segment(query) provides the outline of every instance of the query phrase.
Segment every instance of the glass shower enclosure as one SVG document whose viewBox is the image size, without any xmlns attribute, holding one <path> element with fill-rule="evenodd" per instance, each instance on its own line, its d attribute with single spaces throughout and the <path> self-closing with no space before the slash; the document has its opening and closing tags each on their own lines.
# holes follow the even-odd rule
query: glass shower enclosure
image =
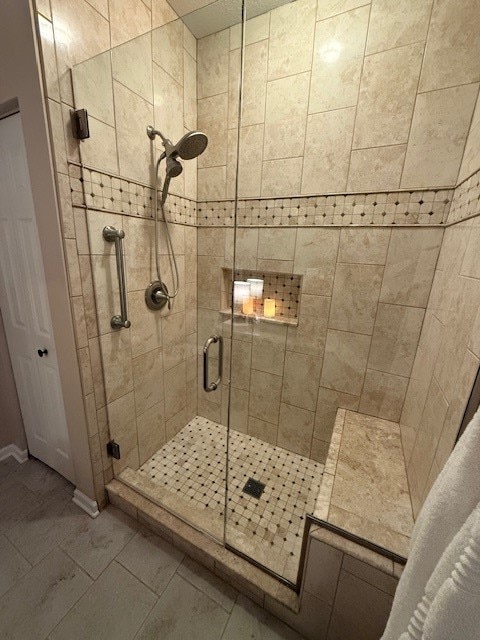
<svg viewBox="0 0 480 640">
<path fill-rule="evenodd" d="M 88 111 L 89 135 L 81 144 L 81 162 L 71 162 L 78 179 L 73 194 L 75 205 L 86 209 L 88 236 L 84 251 L 92 266 L 94 317 L 89 328 L 91 353 L 101 361 L 102 378 L 94 381 L 104 469 L 111 464 L 115 478 L 293 586 L 296 582 L 306 515 L 313 512 L 320 486 L 329 436 L 315 423 L 321 362 L 321 324 L 326 312 L 321 294 L 322 274 L 309 263 L 309 248 L 315 241 L 315 230 L 308 226 L 315 210 L 295 181 L 300 159 L 294 156 L 297 139 L 305 138 L 305 127 L 295 114 L 301 94 L 308 93 L 309 73 L 302 73 L 303 56 L 291 53 L 291 19 L 302 21 L 310 5 L 282 0 L 267 3 L 260 14 L 255 2 L 228 1 L 228 12 L 223 3 L 214 3 L 180 17 L 172 10 L 156 17 L 150 30 L 72 68 L 75 108 Z M 208 136 L 208 146 L 198 153 L 176 145 L 185 135 L 198 130 Z M 160 157 L 159 180 L 156 184 L 156 167 Z"/>
</svg>

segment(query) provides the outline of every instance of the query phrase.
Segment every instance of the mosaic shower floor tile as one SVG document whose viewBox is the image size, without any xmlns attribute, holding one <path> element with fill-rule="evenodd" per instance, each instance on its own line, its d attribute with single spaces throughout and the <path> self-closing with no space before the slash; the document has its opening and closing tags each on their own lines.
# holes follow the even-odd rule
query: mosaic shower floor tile
<svg viewBox="0 0 480 640">
<path fill-rule="evenodd" d="M 226 469 L 227 428 L 197 415 L 171 440 L 158 451 L 136 471 L 128 468 L 119 476 L 122 480 L 153 501 L 169 509 L 188 522 L 220 540 L 224 537 L 227 543 L 294 583 L 298 568 L 306 513 L 313 513 L 323 474 L 323 465 L 301 456 L 271 445 L 251 436 L 231 430 L 228 451 L 230 463 Z M 258 499 L 243 490 L 250 478 L 265 486 Z M 228 493 L 225 497 L 225 476 L 228 471 Z M 224 533 L 225 501 L 227 505 L 227 519 Z"/>
</svg>

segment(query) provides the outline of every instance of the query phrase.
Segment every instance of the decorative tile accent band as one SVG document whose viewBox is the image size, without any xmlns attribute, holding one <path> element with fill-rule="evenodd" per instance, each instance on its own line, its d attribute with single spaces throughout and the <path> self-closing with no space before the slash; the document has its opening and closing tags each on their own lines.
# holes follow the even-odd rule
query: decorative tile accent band
<svg viewBox="0 0 480 640">
<path fill-rule="evenodd" d="M 387 192 L 382 193 L 305 196 L 282 198 L 241 199 L 238 203 L 238 226 L 333 226 L 366 225 L 384 226 L 399 225 L 434 225 L 445 224 L 453 196 L 453 189 Z M 197 221 L 198 226 L 232 226 L 234 215 L 234 200 L 198 202 Z"/>
<path fill-rule="evenodd" d="M 454 189 L 429 190 L 307 196 L 298 196 L 287 198 L 239 199 L 237 218 L 240 227 L 259 226 L 342 226 L 359 225 L 386 226 L 417 225 L 421 226 L 442 225 L 452 221 L 449 216 Z M 153 189 L 148 185 L 71 163 L 69 169 L 73 204 L 130 215 L 153 218 Z M 172 194 L 168 198 L 166 209 L 170 221 L 182 224 L 202 226 L 233 226 L 234 218 L 235 200 L 195 201 Z M 460 186 L 468 192 L 458 204 L 463 210 L 472 208 L 472 191 L 478 190 L 478 173 Z"/>
<path fill-rule="evenodd" d="M 73 205 L 83 206 L 128 215 L 133 215 L 146 218 L 153 218 L 153 188 L 141 183 L 73 164 L 69 164 L 69 171 Z M 169 221 L 181 224 L 196 225 L 196 203 L 189 199 L 170 194 L 165 207 Z"/>
<path fill-rule="evenodd" d="M 472 216 L 480 214 L 480 169 L 455 189 L 455 194 L 452 203 L 447 222 L 450 224 Z"/>
</svg>

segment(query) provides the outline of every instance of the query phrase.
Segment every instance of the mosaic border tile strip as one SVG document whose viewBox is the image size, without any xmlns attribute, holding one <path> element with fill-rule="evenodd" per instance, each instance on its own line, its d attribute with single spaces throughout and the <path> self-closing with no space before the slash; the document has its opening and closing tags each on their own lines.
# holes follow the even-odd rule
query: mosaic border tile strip
<svg viewBox="0 0 480 640">
<path fill-rule="evenodd" d="M 349 194 L 303 196 L 277 198 L 239 199 L 238 204 L 238 227 L 259 226 L 348 226 L 352 225 L 393 226 L 412 225 L 416 226 L 443 225 L 451 221 L 449 215 L 455 189 L 429 189 L 423 190 Z M 153 218 L 153 190 L 150 186 L 70 162 L 69 171 L 73 205 L 82 206 L 128 215 L 136 215 L 149 218 Z M 171 222 L 199 226 L 234 226 L 235 200 L 197 201 L 171 194 L 167 202 L 167 213 Z M 475 189 L 475 180 L 472 175 L 470 187 L 458 187 L 468 190 Z"/>
<path fill-rule="evenodd" d="M 69 164 L 70 186 L 73 206 L 84 206 L 96 209 L 127 215 L 133 215 L 146 218 L 153 218 L 153 199 L 154 189 L 144 184 L 74 164 Z M 196 203 L 189 199 L 170 194 L 165 208 L 169 221 L 180 224 L 196 225 Z"/>
<path fill-rule="evenodd" d="M 382 192 L 378 193 L 301 196 L 290 198 L 267 198 L 239 200 L 238 207 L 238 226 L 332 226 L 367 225 L 383 226 L 406 225 L 434 225 L 445 224 L 449 212 L 454 191 L 453 189 L 439 189 L 437 190 Z M 232 226 L 234 217 L 234 199 L 221 201 L 199 201 L 197 208 L 197 226 Z"/>
<path fill-rule="evenodd" d="M 230 458 L 227 533 L 227 541 L 271 569 L 293 581 L 296 579 L 306 513 L 313 513 L 320 488 L 323 472 L 322 464 L 231 429 L 229 451 Z M 172 502 L 174 511 L 186 511 L 178 514 L 201 527 L 208 522 L 222 519 L 225 507 L 226 427 L 198 415 L 136 471 L 129 469 L 121 473 L 121 479 L 132 485 L 148 497 L 162 504 L 167 502 L 167 496 Z M 247 495 L 243 489 L 248 478 L 254 478 L 266 485 L 259 499 Z"/>
<path fill-rule="evenodd" d="M 472 216 L 480 214 L 480 169 L 467 179 L 456 188 L 454 197 L 452 203 L 447 222 L 450 224 Z"/>
</svg>

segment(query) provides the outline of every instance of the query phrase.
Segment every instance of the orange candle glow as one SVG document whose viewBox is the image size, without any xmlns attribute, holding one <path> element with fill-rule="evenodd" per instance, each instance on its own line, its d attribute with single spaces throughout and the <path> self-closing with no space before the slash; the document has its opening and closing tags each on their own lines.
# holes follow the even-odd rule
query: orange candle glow
<svg viewBox="0 0 480 640">
<path fill-rule="evenodd" d="M 243 301 L 242 309 L 244 314 L 247 315 L 252 315 L 254 312 L 254 302 L 253 298 L 249 297 Z"/>
<path fill-rule="evenodd" d="M 270 318 L 274 318 L 275 316 L 275 300 L 273 299 L 265 298 L 264 301 L 264 317 Z"/>
</svg>

